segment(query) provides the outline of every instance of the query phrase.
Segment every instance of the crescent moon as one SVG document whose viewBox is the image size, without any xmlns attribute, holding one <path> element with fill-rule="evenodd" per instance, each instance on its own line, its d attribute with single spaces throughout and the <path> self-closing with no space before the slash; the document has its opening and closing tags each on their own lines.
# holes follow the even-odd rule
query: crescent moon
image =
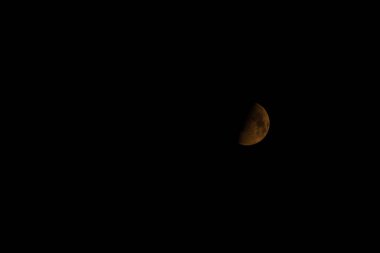
<svg viewBox="0 0 380 253">
<path fill-rule="evenodd" d="M 242 145 L 247 146 L 256 144 L 260 142 L 265 138 L 268 133 L 270 124 L 269 116 L 266 110 L 260 105 L 256 103 L 252 108 L 249 114 L 244 127 L 240 134 L 239 143 Z"/>
</svg>

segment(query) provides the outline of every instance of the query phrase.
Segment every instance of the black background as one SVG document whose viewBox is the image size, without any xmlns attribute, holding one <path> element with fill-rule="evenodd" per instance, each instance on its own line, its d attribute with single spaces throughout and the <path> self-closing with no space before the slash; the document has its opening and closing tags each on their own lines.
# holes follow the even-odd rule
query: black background
<svg viewBox="0 0 380 253">
<path fill-rule="evenodd" d="M 125 161 L 133 161 L 125 171 L 143 185 L 141 190 L 160 202 L 189 204 L 189 198 L 202 206 L 217 209 L 227 203 L 242 211 L 271 212 L 282 206 L 313 208 L 320 199 L 336 204 L 335 194 L 341 195 L 339 202 L 349 197 L 351 179 L 358 175 L 357 171 L 347 168 L 353 158 L 347 157 L 353 144 L 361 141 L 352 136 L 353 129 L 351 116 L 357 108 L 351 96 L 359 97 L 362 93 L 344 85 L 348 80 L 353 81 L 360 70 L 356 67 L 353 73 L 351 63 L 344 59 L 348 51 L 345 47 L 344 40 L 333 31 L 320 33 L 307 24 L 297 21 L 293 23 L 267 22 L 256 31 L 249 25 L 243 26 L 244 22 L 238 22 L 230 28 L 223 24 L 209 26 L 207 22 L 191 23 L 192 30 L 182 23 L 175 23 L 173 19 L 163 23 L 147 22 L 147 30 L 139 28 L 136 44 L 129 45 L 134 56 L 129 67 L 132 73 L 127 85 L 133 84 L 131 90 L 126 89 L 127 99 L 116 90 L 110 93 L 128 105 L 117 108 L 114 118 L 121 117 L 121 127 L 133 127 L 124 139 L 118 139 L 118 135 L 112 137 L 117 145 L 112 148 L 119 159 L 125 156 Z M 237 145 L 238 136 L 249 108 L 257 101 L 268 110 L 271 120 L 269 136 L 260 144 L 247 148 Z M 124 128 L 115 133 L 124 135 Z M 257 205 L 248 205 L 253 198 Z"/>
<path fill-rule="evenodd" d="M 229 193 L 237 199 L 255 195 L 267 200 L 285 195 L 299 199 L 310 199 L 312 194 L 327 194 L 336 188 L 350 190 L 348 186 L 354 177 L 366 177 L 363 172 L 348 167 L 358 162 L 365 163 L 368 153 L 361 151 L 371 141 L 366 135 L 371 124 L 367 124 L 374 101 L 368 87 L 370 67 L 365 57 L 367 48 L 352 37 L 371 43 L 370 34 L 360 30 L 362 36 L 355 35 L 354 26 L 322 21 L 316 17 L 279 15 L 212 15 L 206 12 L 196 17 L 182 13 L 128 16 L 117 16 L 109 21 L 113 25 L 79 27 L 73 41 L 64 43 L 63 66 L 59 75 L 63 89 L 72 102 L 65 102 L 68 107 L 61 108 L 69 119 L 63 122 L 70 131 L 62 131 L 66 137 L 68 157 L 74 156 L 84 166 L 89 163 L 97 169 L 83 169 L 82 176 L 103 177 L 106 182 L 124 188 L 123 179 L 141 183 L 141 189 L 160 192 L 167 188 L 166 194 L 198 194 L 199 198 L 207 192 L 213 192 L 222 199 Z M 270 132 L 264 141 L 252 147 L 238 146 L 238 137 L 248 111 L 256 101 L 267 109 L 271 120 Z"/>
<path fill-rule="evenodd" d="M 53 192 L 53 199 L 66 199 L 76 207 L 117 212 L 133 212 L 146 223 L 157 224 L 158 231 L 169 220 L 201 227 L 220 228 L 235 224 L 254 224 L 268 230 L 274 225 L 284 232 L 297 221 L 324 224 L 325 216 L 344 225 L 345 211 L 364 202 L 375 188 L 374 150 L 375 137 L 376 93 L 372 85 L 373 51 L 368 50 L 374 33 L 339 19 L 332 22 L 305 12 L 295 15 L 270 8 L 263 12 L 256 10 L 251 13 L 208 11 L 200 13 L 170 12 L 171 16 L 145 8 L 136 15 L 109 15 L 103 18 L 86 18 L 67 29 L 67 24 L 54 24 L 52 28 L 42 31 L 50 40 L 42 40 L 35 26 L 26 37 L 33 49 L 24 64 L 30 67 L 30 73 L 22 72 L 22 78 L 43 84 L 21 89 L 17 92 L 33 101 L 21 109 L 29 117 L 20 117 L 25 121 L 17 127 L 27 144 L 20 147 L 30 154 L 26 162 L 38 165 L 38 169 L 26 173 L 52 185 L 41 190 Z M 243 147 L 238 144 L 238 138 L 248 112 L 254 103 L 260 103 L 268 111 L 271 123 L 268 135 L 261 143 L 251 147 Z M 83 219 L 92 216 L 84 210 Z"/>
</svg>

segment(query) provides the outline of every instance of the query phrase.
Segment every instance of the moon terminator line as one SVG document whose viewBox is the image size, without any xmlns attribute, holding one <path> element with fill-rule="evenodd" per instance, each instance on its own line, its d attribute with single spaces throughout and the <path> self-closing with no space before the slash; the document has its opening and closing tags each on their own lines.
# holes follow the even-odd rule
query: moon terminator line
<svg viewBox="0 0 380 253">
<path fill-rule="evenodd" d="M 262 141 L 266 136 L 269 130 L 270 123 L 269 116 L 266 110 L 260 105 L 256 103 L 252 108 L 248 117 L 246 121 L 245 126 L 240 134 L 239 142 L 241 145 L 248 146 L 256 144 Z"/>
</svg>

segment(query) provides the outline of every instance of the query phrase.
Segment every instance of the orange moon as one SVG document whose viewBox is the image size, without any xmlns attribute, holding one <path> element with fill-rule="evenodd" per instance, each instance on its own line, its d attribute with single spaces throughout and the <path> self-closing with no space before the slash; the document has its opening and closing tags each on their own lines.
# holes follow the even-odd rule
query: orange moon
<svg viewBox="0 0 380 253">
<path fill-rule="evenodd" d="M 270 123 L 269 116 L 266 110 L 260 105 L 256 103 L 252 108 L 249 114 L 244 127 L 240 134 L 239 143 L 242 145 L 247 146 L 256 144 L 262 141 L 266 136 L 269 130 Z"/>
</svg>

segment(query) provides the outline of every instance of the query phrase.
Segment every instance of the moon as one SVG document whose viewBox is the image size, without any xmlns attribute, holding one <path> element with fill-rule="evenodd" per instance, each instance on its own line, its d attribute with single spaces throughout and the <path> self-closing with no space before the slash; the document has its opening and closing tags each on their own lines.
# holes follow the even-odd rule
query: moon
<svg viewBox="0 0 380 253">
<path fill-rule="evenodd" d="M 256 103 L 252 108 L 249 114 L 244 127 L 240 134 L 239 143 L 241 145 L 248 146 L 256 144 L 260 142 L 265 138 L 268 133 L 270 124 L 269 116 L 266 110 L 260 105 Z"/>
</svg>

